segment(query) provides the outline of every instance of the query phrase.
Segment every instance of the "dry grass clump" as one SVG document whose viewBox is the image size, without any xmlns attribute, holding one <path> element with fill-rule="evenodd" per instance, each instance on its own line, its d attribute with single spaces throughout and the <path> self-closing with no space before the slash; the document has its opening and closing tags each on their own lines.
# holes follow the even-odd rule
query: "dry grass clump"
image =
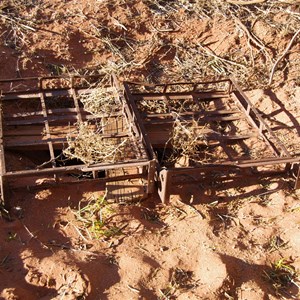
<svg viewBox="0 0 300 300">
<path fill-rule="evenodd" d="M 171 140 L 172 145 L 175 156 L 179 155 L 187 157 L 198 162 L 200 154 L 199 144 L 207 144 L 205 131 L 205 126 L 201 127 L 200 128 L 196 120 L 192 120 L 192 122 L 183 121 L 176 119 L 174 123 L 173 130 L 173 134 Z"/>
<path fill-rule="evenodd" d="M 176 268 L 171 271 L 171 276 L 170 281 L 167 287 L 159 290 L 161 295 L 157 298 L 161 300 L 171 299 L 175 299 L 175 294 L 178 294 L 188 290 L 196 289 L 199 285 L 199 281 L 194 279 L 194 273 L 191 271 L 187 271 L 180 268 Z"/>
<path fill-rule="evenodd" d="M 108 115 L 108 116 L 118 111 L 120 111 L 121 103 L 118 97 L 116 88 L 112 87 L 102 87 L 98 85 L 96 88 L 90 89 L 85 93 L 80 95 L 80 100 L 83 104 L 85 110 L 90 113 L 96 116 Z"/>
<path fill-rule="evenodd" d="M 87 91 L 80 95 L 79 99 L 83 105 L 85 110 L 100 120 L 95 123 L 83 122 L 79 122 L 75 133 L 71 132 L 67 137 L 68 146 L 63 152 L 68 159 L 77 159 L 86 164 L 107 163 L 113 163 L 117 161 L 124 160 L 124 153 L 128 153 L 128 149 L 131 149 L 129 138 L 125 136 L 123 137 L 116 137 L 114 135 L 121 131 L 126 131 L 123 122 L 123 118 L 120 114 L 122 106 L 117 90 L 115 87 L 108 86 L 107 82 L 101 82 L 96 85 L 91 85 Z"/>
<path fill-rule="evenodd" d="M 170 98 L 169 103 L 169 105 L 173 108 L 171 109 L 174 113 L 174 111 L 179 114 L 187 112 L 192 112 L 199 111 L 199 105 L 192 100 L 190 99 L 185 99 L 181 101 L 178 101 L 174 99 L 172 101 Z"/>
<path fill-rule="evenodd" d="M 30 0 L 6 0 L 0 2 L 0 26 L 3 25 L 5 29 L 3 39 L 5 45 L 17 50 L 20 50 L 23 46 L 28 44 L 27 38 L 29 32 L 36 32 L 36 25 L 38 10 L 42 4 L 40 1 Z M 30 14 L 26 12 L 30 9 Z"/>
<path fill-rule="evenodd" d="M 101 135 L 87 122 L 77 123 L 77 127 L 78 133 L 74 139 L 72 134 L 67 135 L 68 146 L 63 152 L 66 157 L 70 159 L 77 159 L 81 160 L 84 164 L 92 164 L 105 162 L 108 163 L 113 163 L 121 159 L 125 150 L 129 146 L 129 142 L 128 138 L 108 138 Z"/>
<path fill-rule="evenodd" d="M 167 113 L 168 111 L 168 107 L 165 101 L 163 100 L 159 100 L 151 101 L 153 100 L 148 101 L 143 99 L 137 103 L 139 111 L 152 114 L 160 114 Z"/>
</svg>

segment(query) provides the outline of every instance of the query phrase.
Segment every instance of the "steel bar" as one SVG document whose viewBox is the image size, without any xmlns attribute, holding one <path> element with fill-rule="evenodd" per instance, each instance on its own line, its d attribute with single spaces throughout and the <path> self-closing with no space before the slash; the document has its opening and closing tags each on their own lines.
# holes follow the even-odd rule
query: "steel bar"
<svg viewBox="0 0 300 300">
<path fill-rule="evenodd" d="M 18 171 L 7 171 L 2 177 L 9 178 L 27 177 L 33 176 L 50 175 L 63 173 L 82 172 L 102 171 L 115 169 L 118 168 L 134 167 L 145 166 L 149 165 L 149 160 L 143 159 L 137 160 L 125 161 L 121 163 L 110 163 L 96 164 L 89 166 L 83 164 L 71 166 L 58 167 L 54 168 L 49 168 L 37 169 Z"/>
<path fill-rule="evenodd" d="M 69 80 L 70 78 L 70 76 L 45 76 L 41 77 L 26 77 L 18 78 L 2 79 L 0 80 L 0 84 L 3 83 L 23 82 L 30 81 L 36 81 L 38 85 L 38 83 L 41 79 L 46 80 L 46 79 L 53 80 L 55 79 L 60 80 Z M 106 76 L 106 74 L 98 74 L 96 75 L 72 75 L 73 78 L 81 79 L 102 78 Z"/>
<path fill-rule="evenodd" d="M 120 176 L 110 177 L 87 178 L 77 179 L 73 177 L 67 178 L 65 177 L 60 179 L 58 182 L 53 180 L 53 182 L 49 182 L 49 179 L 48 181 L 38 185 L 29 184 L 25 186 L 28 191 L 34 191 L 42 189 L 51 188 L 58 186 L 70 185 L 75 184 L 75 185 L 86 184 L 87 182 L 91 183 L 91 182 L 99 184 L 100 183 L 104 183 L 116 181 L 130 180 L 137 179 L 141 178 L 141 174 L 130 174 L 128 175 L 124 175 Z M 14 185 L 14 190 L 19 190 L 24 191 L 24 185 Z"/>
<path fill-rule="evenodd" d="M 173 168 L 169 168 L 169 170 L 171 170 L 179 174 L 180 173 L 184 174 L 185 173 L 192 173 L 207 169 L 207 170 L 211 170 L 211 168 L 221 168 L 225 169 L 229 167 L 241 168 L 262 167 L 262 166 L 277 165 L 289 163 L 300 163 L 300 159 L 299 157 L 289 158 L 282 158 L 272 157 L 270 158 L 266 158 L 255 160 L 247 160 L 225 161 L 221 161 L 215 164 L 211 163 L 212 164 L 203 164 L 202 166 L 190 168 L 190 167 Z"/>
<path fill-rule="evenodd" d="M 50 129 L 47 112 L 46 109 L 46 105 L 44 95 L 42 89 L 40 93 L 40 98 L 43 114 L 44 120 L 44 124 L 46 132 L 47 144 L 48 144 L 51 161 L 52 167 L 54 168 L 56 167 L 56 163 L 55 158 L 53 145 L 51 139 Z"/>
<path fill-rule="evenodd" d="M 19 147 L 30 146 L 49 145 L 50 142 L 52 145 L 57 144 L 67 143 L 67 139 L 66 137 L 60 138 L 46 137 L 46 139 L 37 139 L 42 137 L 37 135 L 38 136 L 30 136 L 34 138 L 27 141 L 19 141 L 21 140 L 17 138 L 11 139 L 6 139 L 5 143 L 5 147 L 10 148 Z M 109 138 L 115 138 L 113 139 L 128 137 L 128 133 L 124 133 L 124 134 L 111 135 L 107 134 L 99 135 L 100 137 L 108 139 Z M 75 133 L 72 138 L 76 137 Z"/>
<path fill-rule="evenodd" d="M 147 189 L 147 193 L 150 194 L 154 193 L 155 184 L 154 177 L 155 179 L 156 165 L 157 164 L 156 159 L 152 159 L 149 163 L 148 168 L 148 173 L 147 182 L 148 180 Z"/>
<path fill-rule="evenodd" d="M 138 148 L 139 142 L 141 142 L 143 147 L 145 144 L 143 138 L 143 136 L 134 117 L 134 115 L 126 104 L 123 95 L 123 91 L 122 91 L 118 81 L 114 75 L 112 77 L 112 85 L 115 87 L 118 94 L 118 99 L 120 99 L 122 103 L 122 110 L 126 117 L 125 119 L 130 132 L 130 136 L 131 138 L 134 142 L 133 144 L 135 148 L 139 158 L 142 156 Z M 148 150 L 144 148 L 145 152 Z"/>
<path fill-rule="evenodd" d="M 2 175 L 6 173 L 6 166 L 4 149 L 3 140 L 3 126 L 2 107 L 2 97 L 0 96 L 0 138 L 0 173 L 1 171 L 0 178 L 0 189 L 1 195 L 0 202 L 3 206 L 6 192 L 4 179 Z"/>
<path fill-rule="evenodd" d="M 289 158 L 291 156 L 289 152 L 279 139 L 276 136 L 269 126 L 266 123 L 257 110 L 252 104 L 248 98 L 245 94 L 237 84 L 234 79 L 231 79 L 232 82 L 235 88 L 242 97 L 243 101 L 247 102 L 246 103 L 246 108 L 245 106 L 241 101 L 241 100 L 235 92 L 233 92 L 233 94 L 238 101 L 239 101 L 247 115 L 251 120 L 252 123 L 258 128 L 261 135 L 267 142 L 272 148 L 276 152 L 278 153 L 278 150 L 272 145 L 270 141 L 263 132 L 264 128 L 268 133 L 276 142 L 281 151 L 279 152 L 280 156 L 285 155 Z M 251 116 L 250 111 L 252 111 L 255 116 L 256 119 L 257 117 L 257 121 L 253 118 Z"/>
<path fill-rule="evenodd" d="M 190 111 L 180 112 L 176 113 L 176 115 L 181 116 L 196 116 L 211 117 L 215 116 L 232 115 L 237 114 L 240 116 L 241 116 L 241 112 L 237 110 L 216 110 L 214 111 L 202 110 L 200 111 Z M 160 118 L 165 117 L 174 117 L 174 113 L 170 112 L 170 113 L 146 113 L 148 114 L 141 113 L 142 116 L 147 118 L 151 118 L 160 117 Z"/>
<path fill-rule="evenodd" d="M 76 90 L 74 88 L 74 77 L 72 77 L 71 80 L 71 93 L 74 101 L 75 109 L 76 109 L 78 122 L 82 122 L 83 119 L 82 116 L 80 108 Z"/>
<path fill-rule="evenodd" d="M 39 99 L 39 90 L 27 90 L 29 91 L 25 91 L 17 92 L 19 91 L 13 92 L 8 92 L 3 95 L 3 101 L 7 102 L 15 100 L 22 100 Z M 72 91 L 68 88 L 63 88 L 55 90 L 48 89 L 44 89 L 44 95 L 46 98 L 62 96 L 72 96 Z M 78 95 L 84 94 L 88 94 L 90 91 L 90 89 L 82 88 L 80 89 L 76 89 Z"/>
<path fill-rule="evenodd" d="M 242 120 L 243 118 L 240 116 L 230 116 L 220 117 L 216 117 L 210 116 L 212 117 L 203 117 L 196 119 L 198 124 L 202 123 L 213 122 L 225 122 Z M 163 119 L 159 118 L 155 119 L 151 117 L 150 118 L 147 116 L 150 120 L 148 120 L 145 118 L 144 124 L 156 125 L 157 124 L 174 124 L 174 119 L 170 119 L 170 118 Z M 193 119 L 189 119 L 185 118 L 184 121 L 185 122 L 192 122 Z M 186 115 L 179 114 L 179 117 L 183 117 Z M 199 114 L 194 114 L 194 116 L 197 116 Z M 187 115 L 190 117 L 191 117 L 191 115 Z"/>
<path fill-rule="evenodd" d="M 224 98 L 224 99 L 228 98 L 228 94 L 222 93 L 210 92 L 200 93 L 202 92 L 198 92 L 186 93 L 188 92 L 177 93 L 173 92 L 175 93 L 164 93 L 163 95 L 159 95 L 156 93 L 133 93 L 131 94 L 133 99 L 136 100 L 140 100 L 140 99 L 152 101 L 159 100 L 164 100 L 164 97 L 169 97 L 167 98 L 171 100 L 192 99 L 197 98 L 198 101 L 201 100 L 205 101 L 213 99 Z"/>
<path fill-rule="evenodd" d="M 14 120 L 8 120 L 4 122 L 4 125 L 8 126 L 27 125 L 44 124 L 45 120 L 43 116 L 42 118 L 25 119 L 19 120 L 20 119 Z M 59 123 L 64 122 L 62 123 L 71 122 L 75 122 L 77 121 L 77 117 L 76 115 L 62 116 L 54 116 L 52 115 L 47 117 L 48 124 L 49 123 L 53 123 L 51 124 Z M 99 116 L 87 115 L 83 117 L 83 121 L 90 120 L 97 120 L 101 119 Z"/>
<path fill-rule="evenodd" d="M 224 78 L 222 79 L 206 81 L 187 82 L 179 82 L 161 83 L 153 84 L 146 82 L 142 82 L 126 81 L 127 84 L 135 85 L 139 86 L 143 86 L 151 88 L 159 86 L 166 88 L 164 87 L 168 86 L 185 86 L 183 85 L 191 86 L 192 84 L 193 88 L 192 90 L 194 90 L 198 85 L 217 84 L 215 83 L 228 82 L 230 85 L 231 80 L 230 78 Z"/>
<path fill-rule="evenodd" d="M 298 171 L 296 175 L 295 184 L 294 188 L 296 189 L 300 189 L 300 162 L 298 165 Z"/>
<path fill-rule="evenodd" d="M 246 174 L 230 174 L 230 171 L 234 173 L 234 169 L 224 168 L 226 169 L 220 170 L 215 169 L 215 173 L 210 174 L 208 170 L 199 177 L 193 177 L 190 172 L 186 172 L 181 175 L 186 175 L 185 181 L 183 178 L 175 177 L 179 175 L 171 170 L 162 170 L 159 174 L 160 181 L 160 185 L 158 188 L 158 193 L 163 204 L 168 204 L 172 189 L 176 186 L 180 186 L 184 184 L 191 184 L 209 182 L 220 182 L 232 180 L 244 180 L 246 175 L 248 179 L 249 178 L 254 178 L 256 179 L 265 177 L 283 175 L 287 173 L 284 171 L 263 171 L 258 173 Z"/>
<path fill-rule="evenodd" d="M 47 112 L 48 116 L 53 114 L 54 115 L 58 115 L 62 114 L 64 115 L 69 114 L 73 114 L 77 112 L 77 109 L 75 108 L 63 108 L 59 109 L 47 109 Z M 12 118 L 12 119 L 17 118 L 35 116 L 42 116 L 44 112 L 40 111 L 32 111 L 34 112 L 17 113 L 13 113 L 6 116 L 6 120 Z M 83 110 L 85 109 L 82 108 L 80 108 L 80 113 L 83 114 L 87 115 L 89 113 Z"/>
<path fill-rule="evenodd" d="M 139 129 L 141 133 L 141 137 L 144 141 L 144 143 L 148 152 L 150 159 L 152 159 L 156 156 L 154 156 L 154 152 L 149 139 L 147 135 L 147 133 L 144 127 L 144 125 L 140 116 L 137 108 L 133 100 L 130 95 L 130 91 L 126 83 L 124 83 L 124 92 L 123 90 L 124 95 L 125 96 L 121 95 L 122 99 L 124 96 L 124 99 L 132 112 L 132 118 L 138 125 Z M 117 81 L 116 78 L 115 81 Z"/>
</svg>

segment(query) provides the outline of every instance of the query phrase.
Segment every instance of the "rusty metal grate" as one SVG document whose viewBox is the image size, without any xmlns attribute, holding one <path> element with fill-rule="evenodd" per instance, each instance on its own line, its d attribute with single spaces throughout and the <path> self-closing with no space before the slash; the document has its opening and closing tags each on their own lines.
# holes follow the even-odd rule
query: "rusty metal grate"
<svg viewBox="0 0 300 300">
<path fill-rule="evenodd" d="M 50 77 L 4 80 L 0 81 L 1 99 L 0 132 L 1 191 L 2 201 L 8 198 L 9 191 L 20 186 L 39 187 L 55 184 L 71 183 L 88 180 L 94 180 L 105 182 L 115 198 L 126 200 L 131 199 L 133 193 L 142 187 L 144 196 L 154 192 L 154 180 L 158 186 L 158 193 L 163 203 L 167 203 L 172 192 L 172 186 L 208 180 L 213 181 L 231 180 L 252 176 L 262 176 L 280 173 L 290 173 L 295 179 L 295 188 L 300 188 L 299 156 L 292 155 L 278 138 L 233 79 L 192 83 L 152 84 L 128 82 L 120 84 L 114 74 L 107 83 L 102 75 L 90 76 Z M 75 139 L 76 125 L 88 122 L 89 126 L 96 128 L 97 136 L 114 142 L 128 139 L 126 146 L 113 161 L 107 161 L 88 163 L 78 160 L 66 160 L 63 154 L 70 138 Z M 108 90 L 112 88 L 118 104 L 113 113 L 94 114 L 87 111 L 82 100 L 83 95 L 90 93 L 99 85 Z M 192 137 L 193 149 L 184 149 L 185 141 Z M 106 124 L 101 130 L 96 126 Z"/>
<path fill-rule="evenodd" d="M 217 81 L 190 83 L 151 84 L 124 82 L 124 94 L 129 103 L 138 113 L 140 121 L 143 125 L 148 142 L 153 148 L 158 158 L 158 191 L 162 201 L 168 203 L 172 186 L 186 183 L 197 182 L 205 180 L 224 180 L 271 174 L 282 172 L 290 172 L 296 178 L 295 187 L 299 189 L 299 166 L 300 158 L 291 155 L 285 146 L 277 137 L 233 79 L 226 79 Z M 186 154 L 184 149 L 175 149 L 185 140 L 186 135 L 179 136 L 174 134 L 178 125 L 184 130 L 192 128 L 195 138 L 196 144 L 193 148 L 194 152 Z"/>
<path fill-rule="evenodd" d="M 153 159 L 153 153 L 148 148 L 132 110 L 126 103 L 122 95 L 117 93 L 120 89 L 117 81 L 111 81 L 104 84 L 104 76 L 47 77 L 5 80 L 0 81 L 1 99 L 0 131 L 1 189 L 2 201 L 6 200 L 9 193 L 12 189 L 22 186 L 40 187 L 60 183 L 69 183 L 94 179 L 106 182 L 112 182 L 138 179 L 142 180 L 146 194 L 153 193 L 155 163 Z M 125 151 L 112 162 L 83 163 L 82 161 L 74 159 L 70 161 L 64 157 L 63 151 L 67 146 L 69 137 L 73 138 L 71 133 L 76 131 L 77 124 L 88 121 L 89 126 L 94 127 L 105 122 L 105 129 L 98 130 L 97 133 L 101 138 L 112 141 L 121 140 L 125 138 L 129 140 Z M 120 104 L 118 109 L 112 114 L 93 115 L 87 111 L 80 99 L 83 93 L 90 93 L 98 84 L 103 84 L 103 89 L 114 87 L 116 91 L 116 97 Z"/>
</svg>

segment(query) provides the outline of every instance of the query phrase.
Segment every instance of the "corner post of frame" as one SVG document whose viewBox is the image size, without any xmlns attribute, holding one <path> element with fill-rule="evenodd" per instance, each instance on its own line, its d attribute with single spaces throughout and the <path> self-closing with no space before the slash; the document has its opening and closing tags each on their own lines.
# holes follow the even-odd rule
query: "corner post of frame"
<svg viewBox="0 0 300 300">
<path fill-rule="evenodd" d="M 161 200 L 163 204 L 168 204 L 170 199 L 170 187 L 172 183 L 170 171 L 166 169 L 163 169 L 159 171 L 159 176 L 158 181 L 159 179 L 159 184 L 158 193 Z"/>
<path fill-rule="evenodd" d="M 153 160 L 149 161 L 148 170 L 148 179 L 147 194 L 151 194 L 154 193 L 155 185 L 154 179 L 155 175 L 156 167 L 156 161 L 155 159 L 151 159 Z"/>
<path fill-rule="evenodd" d="M 0 202 L 1 206 L 6 206 L 8 205 L 7 200 L 7 190 L 4 177 L 6 172 L 5 154 L 4 151 L 4 142 L 3 123 L 3 105 L 2 107 L 3 96 L 1 92 L 0 99 L 0 189 L 1 195 Z"/>
<path fill-rule="evenodd" d="M 297 164 L 296 168 L 296 172 L 295 176 L 296 175 L 294 188 L 296 189 L 300 189 L 300 162 L 299 164 Z"/>
</svg>

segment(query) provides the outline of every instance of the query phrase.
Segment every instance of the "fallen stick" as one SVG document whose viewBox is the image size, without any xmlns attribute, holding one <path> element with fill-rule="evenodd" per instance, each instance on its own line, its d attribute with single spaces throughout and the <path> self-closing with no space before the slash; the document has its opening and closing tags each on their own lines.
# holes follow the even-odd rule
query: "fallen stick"
<svg viewBox="0 0 300 300">
<path fill-rule="evenodd" d="M 179 32 L 180 30 L 180 26 L 176 24 L 177 26 L 177 28 L 175 29 L 171 29 L 163 28 L 159 29 L 155 27 L 154 26 L 150 21 L 150 25 L 154 31 L 159 32 Z"/>
<path fill-rule="evenodd" d="M 50 248 L 42 242 L 41 242 L 37 236 L 32 233 L 24 223 L 20 221 L 20 223 L 21 223 L 23 227 L 27 232 L 31 238 L 30 240 L 33 239 L 37 240 L 42 247 L 42 248 L 50 250 Z"/>
<path fill-rule="evenodd" d="M 82 234 L 78 228 L 73 224 L 71 223 L 72 224 L 74 228 L 82 239 L 86 242 L 89 242 Z"/>
<path fill-rule="evenodd" d="M 0 18 L 1 17 L 20 26 L 21 27 L 25 28 L 26 29 L 30 30 L 34 32 L 36 32 L 36 29 L 32 27 L 25 24 L 22 24 L 22 23 L 18 21 L 13 18 L 11 18 L 3 14 L 0 14 Z"/>
<path fill-rule="evenodd" d="M 248 68 L 244 65 L 227 59 L 225 59 L 213 53 L 213 51 L 207 48 L 206 48 L 199 43 L 197 45 L 203 50 L 204 50 L 206 54 L 215 58 L 216 59 L 224 62 L 230 64 L 246 69 Z"/>
<path fill-rule="evenodd" d="M 249 5 L 263 3 L 267 1 L 265 0 L 251 0 L 247 1 L 231 0 L 227 0 L 225 1 L 231 4 L 240 5 Z"/>
<path fill-rule="evenodd" d="M 268 53 L 264 44 L 255 37 L 252 34 L 248 29 L 238 18 L 234 18 L 236 23 L 237 23 L 246 34 L 249 40 L 250 41 L 262 51 L 265 55 L 267 59 L 271 60 L 271 59 Z"/>
<path fill-rule="evenodd" d="M 299 28 L 293 36 L 289 43 L 283 52 L 278 58 L 275 62 L 270 73 L 270 75 L 268 85 L 272 85 L 271 84 L 273 80 L 274 73 L 276 69 L 276 68 L 279 63 L 286 55 L 290 49 L 293 43 L 297 36 L 300 32 L 300 30 Z"/>
</svg>

